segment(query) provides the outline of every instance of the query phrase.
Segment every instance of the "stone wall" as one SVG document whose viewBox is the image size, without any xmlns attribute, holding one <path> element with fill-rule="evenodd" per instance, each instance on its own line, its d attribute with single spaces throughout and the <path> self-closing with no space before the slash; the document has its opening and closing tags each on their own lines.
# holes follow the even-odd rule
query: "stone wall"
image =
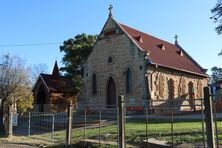
<svg viewBox="0 0 222 148">
<path fill-rule="evenodd" d="M 151 99 L 154 100 L 153 104 L 152 104 L 154 107 L 162 104 L 162 106 L 167 105 L 165 106 L 169 105 L 170 101 L 161 101 L 164 100 L 168 100 L 172 99 L 176 101 L 174 103 L 178 106 L 177 109 L 178 112 L 183 111 L 199 110 L 200 106 L 193 107 L 195 106 L 193 105 L 199 105 L 202 103 L 197 99 L 202 99 L 203 97 L 203 87 L 207 86 L 208 79 L 205 77 L 200 76 L 188 73 L 165 68 L 156 66 L 149 66 L 148 69 L 148 77 L 151 95 Z M 157 110 L 159 111 L 160 109 L 160 112 L 165 112 L 166 109 L 162 108 Z M 170 86 L 170 81 L 173 81 L 173 86 Z M 183 107 L 181 105 L 188 105 Z M 193 86 L 192 90 L 191 86 Z"/>
<path fill-rule="evenodd" d="M 121 95 L 125 95 L 127 99 L 143 99 L 143 84 L 144 80 L 143 73 L 144 68 L 143 63 L 143 58 L 144 54 L 136 47 L 128 37 L 128 36 L 118 31 L 118 33 L 106 37 L 103 35 L 100 36 L 100 38 L 95 45 L 91 54 L 87 62 L 85 70 L 84 83 L 85 84 L 82 92 L 79 98 L 79 104 L 92 104 L 107 105 L 107 83 L 110 77 L 114 79 L 116 87 L 116 96 Z M 133 79 L 132 80 L 133 87 L 131 93 L 126 93 L 126 71 L 128 67 L 132 71 L 132 75 Z M 95 72 L 97 79 L 97 94 L 95 95 L 92 94 L 92 76 Z M 114 22 L 108 21 L 103 31 L 108 30 L 112 28 L 118 28 Z M 113 62 L 109 63 L 108 60 L 111 56 Z"/>
</svg>

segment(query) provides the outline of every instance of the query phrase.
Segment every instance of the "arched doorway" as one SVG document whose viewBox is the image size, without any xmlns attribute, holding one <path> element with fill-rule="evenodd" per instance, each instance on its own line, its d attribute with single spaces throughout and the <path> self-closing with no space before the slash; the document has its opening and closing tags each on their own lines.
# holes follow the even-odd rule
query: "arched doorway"
<svg viewBox="0 0 222 148">
<path fill-rule="evenodd" d="M 42 84 L 39 88 L 37 95 L 37 99 L 36 103 L 38 106 L 38 110 L 39 112 L 43 112 L 44 110 L 44 104 L 46 104 L 46 93 Z"/>
<path fill-rule="evenodd" d="M 114 81 L 112 77 L 110 77 L 108 81 L 107 88 L 107 105 L 116 105 L 116 86 Z"/>
</svg>

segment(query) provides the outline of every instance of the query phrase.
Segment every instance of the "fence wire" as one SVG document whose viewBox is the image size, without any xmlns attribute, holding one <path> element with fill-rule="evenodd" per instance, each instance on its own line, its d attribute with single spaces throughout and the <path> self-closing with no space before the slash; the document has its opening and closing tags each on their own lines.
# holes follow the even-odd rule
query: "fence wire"
<svg viewBox="0 0 222 148">
<path fill-rule="evenodd" d="M 149 147 L 158 143 L 164 143 L 164 144 L 172 147 L 176 146 L 195 147 L 205 147 L 206 139 L 205 131 L 204 114 L 203 99 L 196 99 L 194 103 L 189 100 L 175 100 L 177 101 L 168 100 L 146 101 L 142 100 L 138 101 L 136 100 L 126 102 L 125 130 L 127 147 Z M 119 118 L 118 113 L 118 106 L 108 106 L 96 104 L 91 105 L 79 106 L 73 106 L 72 117 L 71 143 L 76 144 L 81 147 L 97 146 L 100 147 L 118 147 L 118 122 Z M 68 117 L 66 112 L 51 112 L 47 113 L 31 112 L 23 114 L 18 114 L 18 125 L 13 127 L 13 134 L 48 140 L 54 142 L 65 143 L 66 137 L 67 121 Z M 222 142 L 220 134 L 222 125 L 217 116 L 216 128 L 218 135 L 217 139 L 218 143 Z"/>
<path fill-rule="evenodd" d="M 196 99 L 194 104 L 190 104 L 190 100 L 177 101 L 171 100 L 162 100 L 148 101 L 144 103 L 144 101 L 133 101 L 133 103 L 128 102 L 126 108 L 128 110 L 126 118 L 127 118 L 126 125 L 126 137 L 128 144 L 134 143 L 134 145 L 139 146 L 149 147 L 156 146 L 162 146 L 164 145 L 174 147 L 174 146 L 197 147 L 205 147 L 206 140 L 205 131 L 204 117 L 203 106 L 203 99 Z M 161 143 L 163 145 L 157 145 Z"/>
<path fill-rule="evenodd" d="M 93 108 L 86 106 L 79 107 L 77 111 L 73 114 L 73 121 L 72 138 L 73 143 L 79 143 L 80 146 L 86 147 L 92 144 L 97 146 L 113 144 L 111 145 L 117 145 L 118 130 L 117 125 L 117 110 L 116 106 L 105 106 L 101 107 L 100 105 L 93 105 Z"/>
</svg>

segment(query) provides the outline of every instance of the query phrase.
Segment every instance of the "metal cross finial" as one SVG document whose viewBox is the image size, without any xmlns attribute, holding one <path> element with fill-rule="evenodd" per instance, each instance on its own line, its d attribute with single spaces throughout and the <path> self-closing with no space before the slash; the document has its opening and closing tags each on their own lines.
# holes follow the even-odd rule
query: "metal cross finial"
<svg viewBox="0 0 222 148">
<path fill-rule="evenodd" d="M 174 38 L 175 38 L 175 44 L 178 44 L 178 40 L 176 39 L 178 39 L 178 35 L 176 34 Z"/>
<path fill-rule="evenodd" d="M 111 12 L 109 12 L 109 16 L 112 16 L 112 11 L 113 7 L 110 3 L 108 10 Z"/>
</svg>

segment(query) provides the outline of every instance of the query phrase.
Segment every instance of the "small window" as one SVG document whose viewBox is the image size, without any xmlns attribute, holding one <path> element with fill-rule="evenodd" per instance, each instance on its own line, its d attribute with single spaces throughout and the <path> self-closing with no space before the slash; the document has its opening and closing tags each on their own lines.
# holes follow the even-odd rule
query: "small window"
<svg viewBox="0 0 222 148">
<path fill-rule="evenodd" d="M 108 58 L 108 63 L 112 63 L 113 62 L 113 58 L 111 57 Z"/>
<path fill-rule="evenodd" d="M 92 95 L 96 95 L 97 93 L 97 80 L 95 72 L 92 77 Z"/>
<path fill-rule="evenodd" d="M 132 73 L 130 69 L 131 68 L 127 68 L 126 75 L 126 93 L 131 93 L 132 91 Z"/>
</svg>

